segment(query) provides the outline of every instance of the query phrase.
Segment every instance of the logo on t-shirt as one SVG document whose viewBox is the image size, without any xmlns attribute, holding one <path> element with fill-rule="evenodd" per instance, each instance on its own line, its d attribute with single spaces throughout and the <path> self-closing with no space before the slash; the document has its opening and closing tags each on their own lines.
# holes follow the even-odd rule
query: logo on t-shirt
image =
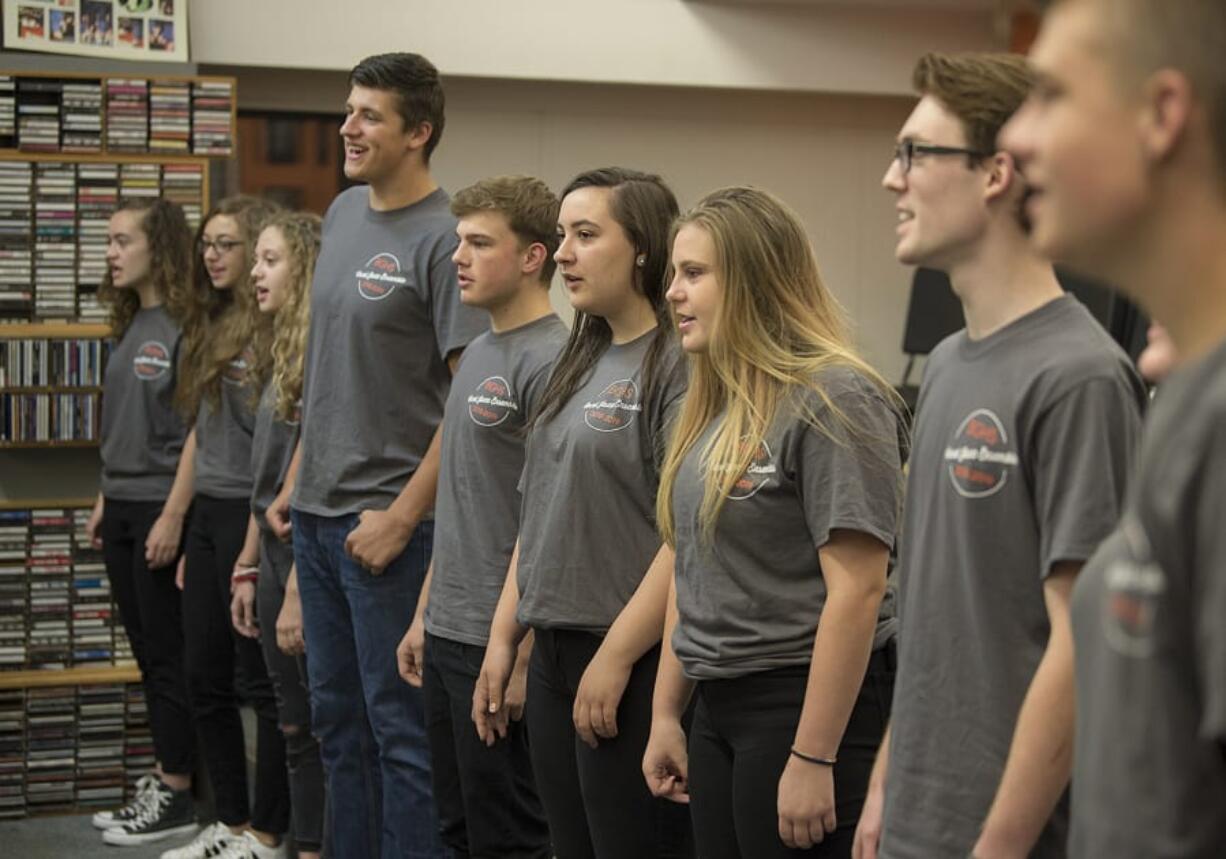
<svg viewBox="0 0 1226 859">
<path fill-rule="evenodd" d="M 152 381 L 162 378 L 171 369 L 171 363 L 169 351 L 165 345 L 156 341 L 148 341 L 140 345 L 133 360 L 133 370 L 137 378 L 143 381 Z"/>
<path fill-rule="evenodd" d="M 407 284 L 407 278 L 401 274 L 401 266 L 397 257 L 390 253 L 379 253 L 370 259 L 363 268 L 355 273 L 358 291 L 363 298 L 370 300 L 381 300 L 389 296 L 397 287 Z"/>
<path fill-rule="evenodd" d="M 498 376 L 491 376 L 479 384 L 474 392 L 467 397 L 469 415 L 473 422 L 484 427 L 494 427 L 503 423 L 509 417 L 519 411 L 518 405 L 505 378 Z"/>
<path fill-rule="evenodd" d="M 612 432 L 622 430 L 633 424 L 637 416 L 642 410 L 638 386 L 631 378 L 612 382 L 599 394 L 595 400 L 586 402 L 583 407 L 585 423 L 592 429 L 602 432 Z"/>
<path fill-rule="evenodd" d="M 250 346 L 230 361 L 222 373 L 222 379 L 227 385 L 240 386 L 246 382 L 247 376 L 251 363 L 254 359 L 254 353 Z"/>
<path fill-rule="evenodd" d="M 743 474 L 739 477 L 729 493 L 728 499 L 735 501 L 746 500 L 753 497 L 770 479 L 777 471 L 769 445 L 764 439 L 756 444 L 751 461 Z"/>
<path fill-rule="evenodd" d="M 1005 428 L 997 415 L 987 409 L 977 409 L 967 416 L 955 432 L 951 445 L 946 448 L 944 456 L 952 483 L 957 492 L 966 498 L 981 498 L 993 495 L 1005 485 L 1011 470 L 1018 466 L 1019 459 L 1008 438 Z"/>
<path fill-rule="evenodd" d="M 1103 620 L 1105 636 L 1111 647 L 1124 656 L 1142 658 L 1151 656 L 1155 648 L 1154 634 L 1155 623 L 1167 586 L 1167 578 L 1161 567 L 1152 561 L 1148 540 L 1136 519 L 1128 517 L 1121 528 L 1123 552 L 1121 557 L 1113 559 L 1105 571 L 1105 602 L 1103 606 Z"/>
</svg>

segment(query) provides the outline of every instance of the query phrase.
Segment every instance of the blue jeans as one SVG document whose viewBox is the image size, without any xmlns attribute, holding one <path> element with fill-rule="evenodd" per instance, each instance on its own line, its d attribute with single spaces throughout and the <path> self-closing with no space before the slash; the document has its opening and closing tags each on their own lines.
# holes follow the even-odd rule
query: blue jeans
<svg viewBox="0 0 1226 859">
<path fill-rule="evenodd" d="M 428 746 L 421 693 L 398 677 L 395 649 L 410 624 L 432 551 L 433 522 L 420 523 L 402 554 L 376 577 L 347 556 L 343 545 L 359 516 L 324 517 L 292 511 L 294 550 L 303 615 L 313 729 L 320 742 L 330 804 L 329 841 L 338 859 L 377 857 L 425 859 L 442 859 L 448 855 L 441 843 L 432 793 Z"/>
</svg>

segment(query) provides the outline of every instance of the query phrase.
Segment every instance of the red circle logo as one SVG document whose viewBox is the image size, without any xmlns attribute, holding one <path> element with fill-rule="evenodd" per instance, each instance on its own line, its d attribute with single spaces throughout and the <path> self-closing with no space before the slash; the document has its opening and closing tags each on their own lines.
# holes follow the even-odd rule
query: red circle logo
<svg viewBox="0 0 1226 859">
<path fill-rule="evenodd" d="M 137 378 L 143 381 L 151 381 L 164 377 L 171 367 L 171 363 L 169 351 L 165 345 L 156 341 L 148 341 L 140 345 L 133 360 L 133 371 Z"/>
<path fill-rule="evenodd" d="M 754 496 L 762 487 L 766 485 L 777 470 L 769 446 L 765 440 L 760 440 L 755 447 L 751 461 L 744 472 L 734 484 L 729 493 L 728 498 L 735 501 L 746 500 Z"/>
<path fill-rule="evenodd" d="M 945 457 L 950 479 L 957 493 L 968 498 L 981 498 L 993 495 L 1005 485 L 1011 471 L 1019 465 L 1019 459 L 1010 442 L 1005 428 L 998 416 L 988 409 L 976 409 L 958 426 L 951 444 L 946 448 Z"/>
<path fill-rule="evenodd" d="M 401 268 L 398 258 L 390 253 L 380 253 L 371 258 L 362 270 L 356 273 L 358 291 L 363 298 L 374 301 L 381 300 L 392 294 L 396 288 L 405 284 L 408 280 L 401 273 Z"/>
<path fill-rule="evenodd" d="M 632 379 L 624 379 L 613 382 L 600 392 L 595 399 L 584 403 L 584 420 L 588 427 L 601 432 L 613 432 L 622 430 L 633 424 L 638 415 L 642 410 L 638 386 Z"/>
<path fill-rule="evenodd" d="M 491 376 L 479 384 L 474 392 L 468 396 L 468 409 L 470 418 L 477 424 L 484 427 L 494 427 L 501 424 L 518 411 L 518 405 L 514 398 L 508 382 L 505 378 L 498 376 Z"/>
</svg>

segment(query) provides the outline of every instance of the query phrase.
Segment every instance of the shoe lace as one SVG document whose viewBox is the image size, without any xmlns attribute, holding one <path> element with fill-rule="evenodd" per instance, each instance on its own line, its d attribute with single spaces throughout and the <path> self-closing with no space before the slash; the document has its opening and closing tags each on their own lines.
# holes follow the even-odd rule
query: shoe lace
<svg viewBox="0 0 1226 859">
<path fill-rule="evenodd" d="M 255 852 L 246 837 L 238 837 L 229 841 L 216 859 L 257 859 Z"/>
<path fill-rule="evenodd" d="M 138 812 L 135 818 L 124 827 L 130 832 L 137 831 L 145 828 L 159 820 L 161 816 L 172 800 L 172 792 L 155 789 L 144 797 L 144 804 Z"/>
<path fill-rule="evenodd" d="M 159 779 L 154 775 L 150 774 L 141 777 L 135 784 L 135 794 L 130 802 L 113 813 L 114 817 L 124 821 L 136 818 L 148 804 L 157 794 Z"/>
</svg>

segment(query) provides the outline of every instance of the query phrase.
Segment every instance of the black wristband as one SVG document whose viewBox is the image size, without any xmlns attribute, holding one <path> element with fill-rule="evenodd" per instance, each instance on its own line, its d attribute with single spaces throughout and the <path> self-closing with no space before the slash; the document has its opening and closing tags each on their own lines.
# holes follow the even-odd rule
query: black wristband
<svg viewBox="0 0 1226 859">
<path fill-rule="evenodd" d="M 837 759 L 831 758 L 830 759 L 809 755 L 799 751 L 793 747 L 790 751 L 791 755 L 807 762 L 828 767 L 833 767 L 836 763 Z"/>
</svg>

